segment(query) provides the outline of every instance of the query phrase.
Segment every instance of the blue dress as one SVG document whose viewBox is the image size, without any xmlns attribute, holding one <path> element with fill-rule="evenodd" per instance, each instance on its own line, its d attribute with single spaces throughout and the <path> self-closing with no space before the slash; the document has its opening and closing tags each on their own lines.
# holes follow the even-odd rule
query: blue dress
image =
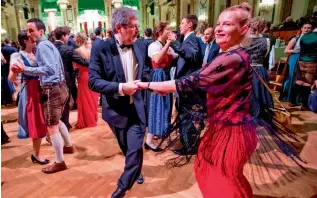
<svg viewBox="0 0 317 198">
<path fill-rule="evenodd" d="M 288 59 L 288 68 L 287 73 L 285 76 L 285 77 L 281 94 L 280 99 L 282 101 L 286 102 L 290 102 L 294 85 L 296 81 L 296 72 L 299 59 L 300 56 L 299 49 L 297 53 L 297 50 L 295 53 L 291 54 L 289 58 Z M 298 36 L 296 39 L 296 44 L 294 48 L 297 48 L 297 44 L 299 47 L 299 42 L 300 40 Z"/>
<path fill-rule="evenodd" d="M 157 136 L 162 136 L 163 134 L 171 124 L 171 116 L 172 98 L 172 94 L 167 94 L 165 97 L 157 93 L 151 93 L 150 98 L 149 112 L 148 123 L 148 132 Z M 173 59 L 173 55 L 166 53 L 162 59 L 159 64 L 153 61 L 152 62 L 153 71 L 152 82 L 159 82 L 166 81 L 170 80 L 170 66 Z M 149 54 L 151 58 L 153 54 L 152 52 L 157 53 L 162 49 L 163 45 L 158 41 L 156 41 L 149 46 Z"/>
</svg>

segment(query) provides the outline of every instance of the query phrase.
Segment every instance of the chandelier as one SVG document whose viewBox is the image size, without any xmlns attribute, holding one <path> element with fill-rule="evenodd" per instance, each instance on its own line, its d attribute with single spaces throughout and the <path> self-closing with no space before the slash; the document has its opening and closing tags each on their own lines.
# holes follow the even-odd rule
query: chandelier
<svg viewBox="0 0 317 198">
<path fill-rule="evenodd" d="M 115 9 L 116 9 L 122 6 L 122 2 L 123 4 L 122 0 L 112 0 L 112 4 Z"/>
<path fill-rule="evenodd" d="M 66 10 L 67 9 L 67 5 L 69 4 L 68 0 L 58 0 L 57 3 L 59 6 L 61 10 Z"/>
<path fill-rule="evenodd" d="M 271 11 L 273 7 L 276 2 L 274 1 L 276 0 L 261 0 L 260 3 L 259 8 L 259 12 L 261 12 L 267 14 L 270 12 L 270 9 Z"/>
</svg>

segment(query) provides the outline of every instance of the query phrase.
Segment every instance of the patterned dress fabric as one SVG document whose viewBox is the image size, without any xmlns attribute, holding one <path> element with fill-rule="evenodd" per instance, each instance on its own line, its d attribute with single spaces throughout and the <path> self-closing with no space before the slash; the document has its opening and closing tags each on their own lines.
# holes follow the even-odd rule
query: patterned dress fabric
<svg viewBox="0 0 317 198">
<path fill-rule="evenodd" d="M 176 81 L 177 93 L 185 95 L 189 92 L 193 92 L 196 88 L 207 92 L 207 114 L 208 126 L 206 131 L 203 135 L 198 151 L 194 166 L 197 182 L 204 198 L 219 198 L 217 197 L 236 198 L 240 198 L 253 197 L 252 192 L 252 188 L 243 173 L 243 168 L 252 156 L 257 146 L 257 142 L 260 141 L 262 165 L 268 159 L 274 158 L 273 162 L 277 161 L 278 156 L 268 157 L 264 154 L 274 149 L 283 152 L 295 162 L 301 159 L 296 152 L 288 142 L 289 135 L 279 131 L 274 125 L 263 119 L 258 116 L 254 117 L 251 112 L 251 103 L 253 88 L 253 71 L 249 62 L 250 58 L 243 48 L 239 49 L 220 53 L 210 64 L 195 72 Z M 256 174 L 262 175 L 261 170 L 255 170 Z M 280 165 L 282 171 L 282 165 Z"/>
<path fill-rule="evenodd" d="M 246 50 L 246 51 L 249 55 L 250 59 L 250 64 L 253 68 L 268 85 L 269 85 L 269 78 L 267 70 L 263 66 L 264 60 L 265 62 L 265 58 L 268 54 L 269 46 L 269 39 L 256 37 L 257 38 L 251 38 L 251 44 Z M 269 91 L 265 88 L 256 75 L 253 75 L 252 82 L 253 80 L 253 90 L 252 103 L 255 104 L 260 107 L 255 107 L 253 107 L 258 109 L 265 106 L 273 107 L 273 100 L 272 96 Z"/>
</svg>

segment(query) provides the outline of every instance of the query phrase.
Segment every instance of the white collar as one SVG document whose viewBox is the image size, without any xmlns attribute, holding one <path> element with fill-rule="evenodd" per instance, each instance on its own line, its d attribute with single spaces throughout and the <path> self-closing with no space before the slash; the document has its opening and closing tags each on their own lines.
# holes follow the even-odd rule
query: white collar
<svg viewBox="0 0 317 198">
<path fill-rule="evenodd" d="M 64 41 L 60 40 L 55 40 L 55 42 L 58 41 L 56 42 L 66 43 Z"/>
<path fill-rule="evenodd" d="M 185 33 L 184 42 L 188 36 L 193 33 L 195 32 L 193 31 L 190 32 L 186 34 Z"/>
<path fill-rule="evenodd" d="M 214 43 L 215 39 L 215 38 L 208 43 L 206 43 L 212 45 Z"/>
</svg>

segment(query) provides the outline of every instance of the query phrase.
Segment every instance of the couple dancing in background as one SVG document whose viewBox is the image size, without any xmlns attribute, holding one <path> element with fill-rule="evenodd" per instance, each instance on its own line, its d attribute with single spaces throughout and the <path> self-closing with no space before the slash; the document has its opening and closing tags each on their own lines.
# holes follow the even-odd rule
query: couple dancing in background
<svg viewBox="0 0 317 198">
<path fill-rule="evenodd" d="M 72 128 L 69 122 L 70 107 L 71 103 L 71 98 L 76 101 L 72 104 L 76 105 L 78 101 L 78 117 L 76 127 L 77 128 L 93 127 L 97 125 L 97 106 L 98 94 L 89 90 L 88 85 L 88 70 L 90 55 L 91 47 L 91 43 L 88 39 L 85 34 L 79 32 L 76 36 L 76 40 L 79 47 L 75 49 L 67 44 L 71 30 L 66 26 L 57 27 L 54 31 L 54 35 L 56 39 L 54 42 L 54 44 L 60 53 L 63 63 L 65 70 L 65 77 L 67 86 L 72 97 L 69 98 L 64 108 L 61 120 L 64 122 L 68 129 Z M 78 98 L 77 95 L 77 90 L 75 77 L 74 72 L 74 68 L 77 68 L 79 70 L 78 79 Z"/>
<path fill-rule="evenodd" d="M 59 52 L 44 36 L 45 26 L 41 20 L 37 19 L 30 19 L 27 24 L 28 31 L 23 30 L 19 32 L 18 37 L 22 50 L 13 54 L 10 63 L 11 67 L 9 75 L 9 80 L 13 82 L 17 79 L 17 74 L 22 72 L 22 83 L 20 93 L 20 98 L 18 104 L 18 112 L 19 116 L 18 121 L 19 125 L 18 132 L 18 139 L 32 138 L 34 152 L 31 156 L 32 162 L 42 165 L 50 163 L 40 155 L 41 139 L 49 132 L 55 152 L 55 163 L 43 169 L 44 173 L 53 173 L 67 169 L 62 153 L 73 153 L 74 150 L 70 140 L 69 133 L 64 123 L 58 120 L 62 117 L 62 112 L 68 96 L 68 90 L 64 82 L 65 82 L 63 66 Z M 64 31 L 59 31 L 61 40 L 58 41 L 63 45 L 63 38 L 68 36 Z M 90 92 L 88 88 L 88 69 L 86 66 L 86 82 L 81 83 Z M 36 44 L 36 40 L 38 44 L 37 48 L 38 52 L 36 57 L 33 51 Z M 93 117 L 96 126 L 97 118 L 97 104 L 95 110 L 96 117 Z M 61 134 L 65 142 L 59 140 Z M 70 58 L 74 54 L 68 54 Z M 39 89 L 40 84 L 42 88 L 40 92 Z M 86 54 L 82 53 L 83 57 Z M 59 67 L 55 68 L 56 64 Z"/>
<path fill-rule="evenodd" d="M 88 86 L 88 67 L 77 63 L 73 62 L 74 68 L 78 68 L 79 72 L 78 77 L 78 98 L 77 102 L 78 110 L 78 117 L 76 125 L 76 128 L 80 128 L 78 129 L 89 127 L 93 127 L 97 126 L 98 116 L 98 104 L 99 94 L 90 90 Z M 88 38 L 84 33 L 77 33 L 75 39 L 76 44 L 80 47 L 74 50 L 82 57 L 85 59 L 90 60 L 91 46 L 92 48 L 91 42 Z"/>
</svg>

